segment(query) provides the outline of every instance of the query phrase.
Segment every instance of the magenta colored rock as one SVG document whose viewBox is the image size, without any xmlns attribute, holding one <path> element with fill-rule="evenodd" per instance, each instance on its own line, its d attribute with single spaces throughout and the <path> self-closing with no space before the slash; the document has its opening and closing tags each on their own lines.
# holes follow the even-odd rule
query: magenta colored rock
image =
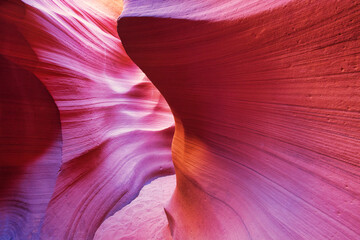
<svg viewBox="0 0 360 240">
<path fill-rule="evenodd" d="M 0 124 L 0 239 L 112 239 L 193 239 L 197 240 L 240 239 L 275 239 L 358 240 L 360 236 L 360 8 L 358 1 L 238 0 L 127 0 L 122 8 L 122 1 L 102 0 L 48 0 L 2 0 L 0 4 Z"/>
<path fill-rule="evenodd" d="M 227 1 L 199 0 L 137 1 L 127 0 L 118 25 L 118 32 L 128 54 L 158 88 L 169 104 L 175 117 L 176 126 L 172 149 L 177 178 L 176 190 L 168 207 L 168 217 L 173 239 L 352 239 L 360 239 L 360 71 L 360 5 L 355 1 L 273 1 L 257 0 L 249 1 L 233 0 Z"/>
<path fill-rule="evenodd" d="M 6 188 L 1 193 L 0 198 L 5 201 L 1 211 L 0 239 L 37 239 L 41 231 L 41 239 L 92 239 L 95 232 L 103 221 L 135 198 L 144 184 L 157 177 L 174 173 L 171 157 L 170 147 L 173 134 L 173 118 L 164 99 L 141 71 L 126 55 L 116 32 L 116 18 L 112 12 L 98 6 L 102 3 L 74 1 L 50 1 L 34 0 L 21 2 L 17 1 L 2 2 L 1 16 L 5 19 L 1 24 L 2 31 L 7 30 L 1 37 L 2 42 L 1 49 L 7 60 L 19 64 L 18 68 L 2 65 L 3 71 L 10 71 L 16 79 L 9 79 L 9 84 L 2 79 L 1 105 L 6 115 L 1 115 L 1 137 L 3 152 L 8 155 L 1 156 L 1 162 L 5 161 L 5 166 L 1 165 L 1 179 L 8 181 L 0 183 Z M 8 163 L 27 166 L 26 172 L 17 173 L 18 169 L 9 170 Z M 25 184 L 21 183 L 31 177 L 35 179 Z M 61 119 L 62 148 L 59 134 Z M 40 209 L 32 210 L 32 205 L 36 205 Z M 19 186 L 10 187 L 10 181 Z M 35 192 L 36 196 L 30 195 L 26 192 Z M 32 204 L 27 210 L 28 199 Z M 46 92 L 43 83 L 53 98 Z M 23 196 L 16 192 L 24 191 Z M 36 214 L 35 218 L 27 211 Z M 13 219 L 18 215 L 22 219 Z M 56 147 L 56 154 L 51 149 Z M 29 234 L 36 231 L 36 236 Z"/>
<path fill-rule="evenodd" d="M 169 201 L 174 191 L 176 182 L 175 175 L 158 178 L 144 187 L 137 198 L 108 219 L 100 226 L 95 235 L 94 240 L 123 239 L 141 240 L 145 239 L 162 240 L 170 240 L 172 239 L 164 207 Z"/>
<path fill-rule="evenodd" d="M 1 1 L 0 24 L 1 33 L 0 38 L 0 172 L 0 239 L 39 239 L 41 226 L 46 209 L 54 190 L 56 180 L 61 163 L 62 143 L 59 111 L 53 99 L 45 87 L 31 69 L 20 65 L 31 61 L 34 67 L 37 63 L 37 56 L 26 40 L 4 12 L 4 6 L 7 12 L 19 19 L 24 18 L 24 4 L 16 5 Z M 13 53 L 24 54 L 22 58 Z"/>
</svg>

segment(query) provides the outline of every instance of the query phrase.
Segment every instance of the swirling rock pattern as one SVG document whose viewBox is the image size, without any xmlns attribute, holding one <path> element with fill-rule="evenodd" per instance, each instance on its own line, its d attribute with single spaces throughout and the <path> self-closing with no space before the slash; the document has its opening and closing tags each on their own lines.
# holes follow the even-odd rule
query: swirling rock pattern
<svg viewBox="0 0 360 240">
<path fill-rule="evenodd" d="M 167 100 L 175 118 L 175 133 L 172 150 L 177 179 L 177 186 L 171 201 L 166 209 L 173 239 L 360 239 L 360 71 L 360 5 L 358 1 L 275 1 L 255 0 L 251 1 L 233 0 L 228 1 L 198 0 L 139 1 L 127 0 L 118 25 L 119 35 L 127 52 L 134 62 L 142 69 Z"/>
<path fill-rule="evenodd" d="M 0 27 L 1 31 L 0 44 L 0 173 L 0 239 L 39 239 L 40 229 L 46 209 L 54 190 L 56 179 L 61 162 L 62 142 L 59 111 L 53 99 L 45 87 L 33 72 L 31 67 L 24 67 L 25 63 L 31 63 L 34 67 L 39 61 L 26 40 L 12 22 L 10 16 L 5 15 L 1 7 L 0 18 Z M 11 16 L 20 19 L 24 18 L 23 5 L 14 6 L 1 2 L 2 7 L 6 7 Z M 20 53 L 26 54 L 27 58 L 19 57 Z"/>
<path fill-rule="evenodd" d="M 360 5 L 357 1 L 263 0 L 127 0 L 123 9 L 121 1 L 5 0 L 0 2 L 0 101 L 0 239 L 168 239 L 321 239 L 360 239 L 360 38 Z M 172 153 L 176 174 L 176 187 L 170 202 L 166 204 L 174 188 L 174 177 L 160 178 L 147 185 L 153 178 L 174 173 L 169 151 L 173 134 L 173 118 L 164 99 L 169 103 L 176 122 Z M 156 90 L 147 77 L 156 85 L 165 98 Z M 116 16 L 121 15 L 116 29 Z M 129 59 L 122 44 L 136 65 Z"/>
<path fill-rule="evenodd" d="M 111 1 L 68 1 L 54 0 L 50 1 L 34 0 L 22 1 L 10 0 L 1 2 L 1 54 L 5 56 L 1 60 L 1 142 L 0 235 L 0 239 L 92 239 L 96 230 L 104 220 L 135 198 L 144 184 L 159 176 L 173 174 L 170 146 L 173 133 L 173 118 L 164 99 L 135 64 L 129 58 L 124 51 L 116 31 L 116 18 L 122 10 L 122 2 L 107 4 Z"/>
<path fill-rule="evenodd" d="M 94 240 L 120 239 L 139 240 L 145 239 L 162 240 L 170 240 L 172 239 L 166 216 L 164 209 L 174 191 L 175 185 L 175 175 L 158 178 L 144 187 L 136 199 L 109 218 L 99 227 L 95 235 Z"/>
<path fill-rule="evenodd" d="M 37 239 L 39 235 L 39 229 L 48 203 L 55 187 L 55 182 L 61 162 L 61 145 L 62 147 L 59 112 L 53 100 L 48 92 L 38 79 L 32 73 L 10 61 L 1 54 L 0 61 L 1 68 L 0 72 L 2 77 L 0 85 L 0 110 L 1 114 L 0 139 L 0 214 L 0 239 Z"/>
</svg>

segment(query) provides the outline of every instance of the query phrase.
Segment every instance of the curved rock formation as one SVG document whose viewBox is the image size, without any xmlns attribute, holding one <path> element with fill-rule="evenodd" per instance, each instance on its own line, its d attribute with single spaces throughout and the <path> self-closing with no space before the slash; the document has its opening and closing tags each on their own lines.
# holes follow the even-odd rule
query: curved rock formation
<svg viewBox="0 0 360 240">
<path fill-rule="evenodd" d="M 169 104 L 174 115 L 176 124 L 172 150 L 177 179 L 177 188 L 166 210 L 173 238 L 182 239 L 360 239 L 360 71 L 360 4 L 356 1 L 295 1 L 235 0 L 226 1 L 204 0 L 188 0 L 148 1 L 128 0 L 118 23 L 119 35 L 128 54 L 158 88 Z"/>
<path fill-rule="evenodd" d="M 55 187 L 55 182 L 61 162 L 61 136 L 59 112 L 52 98 L 40 81 L 32 73 L 10 61 L 1 55 L 0 60 L 0 72 L 2 77 L 0 84 L 0 109 L 1 115 L 0 136 L 0 213 L 0 239 L 38 239 L 39 231 L 46 208 Z"/>
<path fill-rule="evenodd" d="M 94 240 L 123 239 L 130 239 L 135 240 L 139 239 L 166 240 L 170 240 L 172 239 L 170 231 L 168 227 L 168 223 L 165 212 L 163 210 L 164 207 L 168 202 L 174 191 L 175 185 L 175 176 L 173 175 L 159 178 L 147 185 L 143 187 L 139 195 L 136 199 L 109 218 L 99 227 L 95 235 Z"/>
<path fill-rule="evenodd" d="M 188 239 L 205 240 L 230 239 L 279 240 L 288 239 L 351 240 L 360 239 L 360 7 L 358 1 L 260 0 L 127 0 L 123 11 L 122 1 L 98 0 L 2 0 L 0 4 L 0 224 L 0 239 Z M 174 173 L 170 148 L 176 172 L 176 189 L 173 176 L 151 180 Z M 176 122 L 173 146 L 173 115 Z M 122 12 L 117 27 L 115 18 Z M 163 93 L 163 98 L 149 80 Z"/>
<path fill-rule="evenodd" d="M 0 239 L 38 239 L 42 222 L 46 209 L 54 190 L 56 179 L 61 162 L 62 144 L 60 121 L 59 111 L 53 99 L 47 90 L 37 77 L 33 74 L 32 69 L 21 65 L 31 62 L 34 66 L 38 63 L 37 58 L 28 43 L 8 17 L 0 13 L 0 27 L 1 31 L 0 42 L 0 171 Z M 21 4 L 18 8 L 7 5 L 9 13 L 20 19 L 24 17 L 24 12 L 21 11 Z M 22 52 L 27 58 L 18 57 Z"/>
<path fill-rule="evenodd" d="M 135 198 L 144 184 L 157 177 L 174 173 L 170 148 L 173 131 L 173 118 L 164 99 L 139 69 L 124 52 L 116 31 L 116 16 L 121 12 L 122 4 L 107 5 L 109 1 L 54 1 L 31 0 L 23 1 L 9 0 L 1 2 L 1 54 L 5 56 L 1 60 L 1 124 L 0 177 L 2 181 L 0 191 L 0 239 L 92 239 L 96 230 L 106 218 Z"/>
</svg>

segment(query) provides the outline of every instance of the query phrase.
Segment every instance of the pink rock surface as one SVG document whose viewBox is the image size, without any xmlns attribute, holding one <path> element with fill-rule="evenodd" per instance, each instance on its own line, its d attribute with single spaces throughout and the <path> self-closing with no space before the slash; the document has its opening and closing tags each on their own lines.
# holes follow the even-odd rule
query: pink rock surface
<svg viewBox="0 0 360 240">
<path fill-rule="evenodd" d="M 37 61 L 36 56 L 16 27 L 4 13 L 5 8 L 1 8 L 0 17 L 0 27 L 1 31 L 0 42 L 0 173 L 0 239 L 4 240 L 13 239 L 38 239 L 42 220 L 54 189 L 56 179 L 61 162 L 62 142 L 59 111 L 53 99 L 45 87 L 29 68 L 17 64 L 31 61 L 35 65 Z M 14 58 L 8 54 L 17 46 L 24 54 L 28 54 L 26 59 Z M 8 12 L 20 19 L 25 16 L 19 9 L 8 6 Z"/>
<path fill-rule="evenodd" d="M 157 177 L 174 173 L 171 157 L 170 145 L 173 132 L 173 118 L 164 99 L 135 64 L 129 58 L 124 51 L 116 31 L 116 18 L 121 12 L 122 4 L 107 5 L 110 1 L 51 1 L 30 0 L 26 1 L 1 1 L 1 10 L 2 24 L 1 49 L 8 65 L 2 64 L 1 68 L 10 83 L 5 82 L 1 78 L 1 179 L 5 181 L 1 193 L 0 239 L 92 239 L 96 230 L 105 219 L 131 201 L 138 193 L 145 183 Z M 8 169 L 11 164 L 26 168 L 26 172 L 14 168 Z M 37 218 L 27 217 L 35 213 Z M 32 205 L 36 206 L 36 211 L 32 209 Z"/>
<path fill-rule="evenodd" d="M 165 97 L 175 117 L 176 127 L 172 150 L 177 179 L 177 187 L 167 211 L 173 239 L 355 239 L 360 239 L 360 58 L 360 4 L 356 1 L 267 1 L 263 0 L 245 1 L 238 0 L 224 1 L 169 0 L 165 1 L 137 1 L 127 0 L 118 23 L 119 35 L 128 54 L 145 73 Z"/>
<path fill-rule="evenodd" d="M 162 240 L 168 240 L 172 239 L 165 212 L 164 207 L 169 201 L 174 191 L 176 180 L 175 175 L 170 176 L 160 177 L 144 187 L 140 192 L 138 197 L 111 217 L 110 217 L 100 226 L 95 235 L 94 240 L 141 240 L 145 239 Z"/>
<path fill-rule="evenodd" d="M 183 240 L 254 239 L 258 240 L 313 239 L 358 240 L 360 236 L 360 7 L 358 1 L 250 0 L 127 0 L 123 8 L 121 1 L 103 0 L 80 1 L 76 0 L 5 0 L 0 2 L 0 124 L 0 239 L 178 239 Z M 170 148 L 176 172 L 176 187 L 173 194 L 174 176 L 152 180 L 158 177 L 174 173 Z M 174 140 L 171 146 L 173 134 L 173 115 L 176 123 Z M 122 12 L 121 17 L 116 28 L 116 18 Z M 164 99 L 149 80 L 163 93 Z"/>
<path fill-rule="evenodd" d="M 16 235 L 18 239 L 34 239 L 38 238 L 42 219 L 55 186 L 55 182 L 61 162 L 61 136 L 59 112 L 53 100 L 48 92 L 38 79 L 32 73 L 10 61 L 1 54 L 0 61 L 0 72 L 1 76 L 0 89 L 0 110 L 1 114 L 0 139 L 0 239 L 12 239 Z"/>
</svg>

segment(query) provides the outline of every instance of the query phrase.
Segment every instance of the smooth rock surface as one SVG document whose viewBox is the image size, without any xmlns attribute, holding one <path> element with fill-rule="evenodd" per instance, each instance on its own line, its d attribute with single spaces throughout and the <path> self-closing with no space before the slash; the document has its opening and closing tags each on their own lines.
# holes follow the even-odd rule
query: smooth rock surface
<svg viewBox="0 0 360 240">
<path fill-rule="evenodd" d="M 360 240 L 360 4 L 353 0 L 328 0 L 126 0 L 123 8 L 122 1 L 98 0 L 2 0 L 0 7 L 0 239 L 177 239 L 215 240 L 222 239 L 281 240 L 285 239 Z M 174 176 L 159 178 L 174 173 L 170 148 L 176 172 L 176 187 L 174 192 Z M 149 80 L 149 78 L 165 96 L 165 100 Z M 174 139 L 172 143 L 174 115 L 176 123 Z M 116 19 L 122 11 L 121 17 L 116 28 Z"/>
<path fill-rule="evenodd" d="M 0 21 L 0 152 L 0 240 L 17 239 L 39 239 L 40 231 L 47 206 L 54 191 L 55 183 L 61 163 L 62 141 L 59 111 L 52 97 L 36 75 L 32 73 L 33 68 L 24 67 L 25 62 L 31 62 L 34 67 L 38 62 L 36 55 L 15 25 L 11 22 L 12 18 L 23 19 L 26 13 L 22 11 L 23 5 L 14 6 L 7 2 L 0 2 Z M 18 54 L 26 54 L 27 58 L 20 58 Z M 19 50 L 15 55 L 14 50 Z"/>
<path fill-rule="evenodd" d="M 170 0 L 166 1 L 137 1 L 127 0 L 118 24 L 118 31 L 125 49 L 134 62 L 141 68 L 165 97 L 174 115 L 176 124 L 172 149 L 177 179 L 177 187 L 168 208 L 169 222 L 173 239 L 322 239 L 360 239 L 360 45 L 360 4 L 356 1 L 278 1 L 243 1 L 239 0 L 223 1 Z"/>
<path fill-rule="evenodd" d="M 62 143 L 60 120 L 59 112 L 52 97 L 36 76 L 31 72 L 8 59 L 3 53 L 5 48 L 11 47 L 3 38 L 12 37 L 12 41 L 23 41 L 19 36 L 17 31 L 10 25 L 4 26 L 4 18 L 1 18 L 2 33 L 7 35 L 0 39 L 1 52 L 0 59 L 0 184 L 0 239 L 4 240 L 11 239 L 39 239 L 41 224 L 43 220 L 47 206 L 54 191 L 55 183 L 61 163 Z"/>
<path fill-rule="evenodd" d="M 122 4 L 109 1 L 75 1 L 9 0 L 1 2 L 1 53 L 11 66 L 1 65 L 4 70 L 1 81 L 1 116 L 1 186 L 0 239 L 92 239 L 96 230 L 104 220 L 135 198 L 144 184 L 157 177 L 174 173 L 170 147 L 173 134 L 173 118 L 165 100 L 136 65 L 129 58 L 124 51 L 116 31 L 116 18 L 122 10 Z M 17 164 L 23 173 L 13 167 L 9 170 L 9 164 Z M 7 84 L 4 77 L 14 77 Z"/>
<path fill-rule="evenodd" d="M 162 240 L 168 240 L 172 239 L 168 225 L 168 221 L 163 207 L 168 203 L 174 191 L 176 183 L 175 175 L 162 177 L 153 181 L 141 190 L 138 197 L 111 217 L 110 217 L 100 226 L 95 235 L 94 240 L 106 240 L 110 239 L 115 240 L 141 240 L 145 239 Z"/>
</svg>

